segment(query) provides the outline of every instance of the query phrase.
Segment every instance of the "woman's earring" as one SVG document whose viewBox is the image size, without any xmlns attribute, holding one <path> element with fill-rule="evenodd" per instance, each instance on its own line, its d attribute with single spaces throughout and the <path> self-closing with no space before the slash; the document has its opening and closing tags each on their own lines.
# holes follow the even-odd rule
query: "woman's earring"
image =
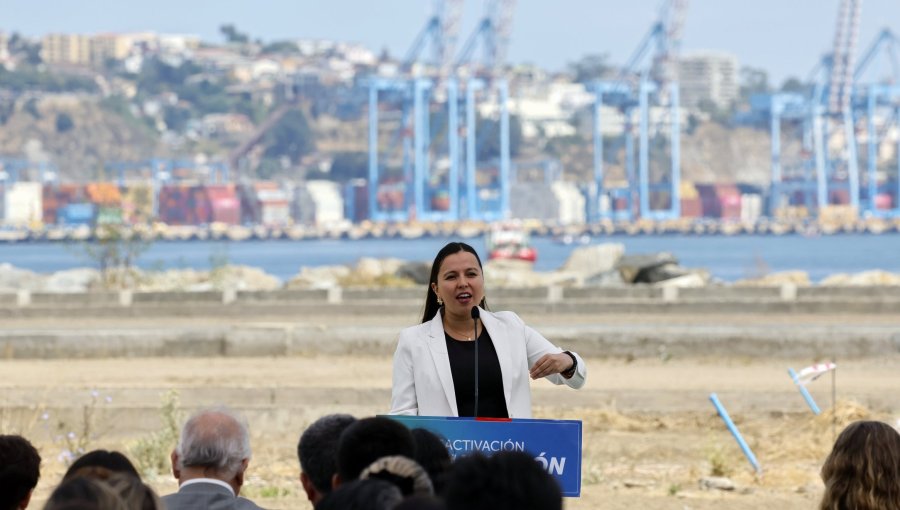
<svg viewBox="0 0 900 510">
<path fill-rule="evenodd" d="M 437 302 L 439 306 L 443 306 L 443 300 L 439 297 L 437 297 Z"/>
</svg>

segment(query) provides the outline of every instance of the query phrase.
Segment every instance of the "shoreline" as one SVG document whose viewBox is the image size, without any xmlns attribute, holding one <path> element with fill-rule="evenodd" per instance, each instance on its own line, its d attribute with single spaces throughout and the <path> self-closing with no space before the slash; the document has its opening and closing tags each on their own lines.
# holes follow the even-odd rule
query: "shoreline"
<svg viewBox="0 0 900 510">
<path fill-rule="evenodd" d="M 407 223 L 381 223 L 366 222 L 359 224 L 341 224 L 330 226 L 251 226 L 216 224 L 193 226 L 166 225 L 161 223 L 133 225 L 85 226 L 47 226 L 38 228 L 8 227 L 0 229 L 0 243 L 96 241 L 109 236 L 103 229 L 113 229 L 117 234 L 152 242 L 165 241 L 219 240 L 228 241 L 267 240 L 305 240 L 418 239 L 436 237 L 456 237 L 467 239 L 483 236 L 490 230 L 490 224 L 483 222 Z M 567 225 L 552 225 L 526 220 L 513 222 L 530 236 L 557 239 L 564 244 L 578 244 L 585 237 L 664 235 L 681 236 L 785 236 L 797 235 L 811 237 L 850 234 L 888 235 L 900 233 L 900 218 L 873 217 L 837 222 L 762 219 L 753 223 L 725 222 L 708 219 L 688 219 L 661 221 L 602 222 L 591 224 Z"/>
</svg>

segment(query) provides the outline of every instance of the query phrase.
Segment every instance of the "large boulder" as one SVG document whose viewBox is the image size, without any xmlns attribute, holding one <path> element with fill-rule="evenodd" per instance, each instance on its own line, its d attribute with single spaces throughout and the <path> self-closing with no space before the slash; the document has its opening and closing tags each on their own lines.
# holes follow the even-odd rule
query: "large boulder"
<svg viewBox="0 0 900 510">
<path fill-rule="evenodd" d="M 595 275 L 608 272 L 615 269 L 625 253 L 625 249 L 624 245 L 617 243 L 605 243 L 603 244 L 581 247 L 574 249 L 567 260 L 559 270 L 580 275 L 585 278 L 589 278 Z"/>
<path fill-rule="evenodd" d="M 521 260 L 503 259 L 491 260 L 484 264 L 485 286 L 489 288 L 511 287 L 514 288 L 535 287 L 544 286 L 548 284 L 549 273 L 542 273 L 534 271 L 533 267 L 533 263 Z"/>
<path fill-rule="evenodd" d="M 431 262 L 405 262 L 394 272 L 397 277 L 412 280 L 418 285 L 428 285 L 430 280 L 431 266 Z"/>
<path fill-rule="evenodd" d="M 286 288 L 312 289 L 326 289 L 340 286 L 340 281 L 350 275 L 351 271 L 347 266 L 321 266 L 319 267 L 303 267 L 300 272 L 287 282 Z"/>
<path fill-rule="evenodd" d="M 27 270 L 15 267 L 8 263 L 2 263 L 0 266 L 0 292 L 15 292 L 19 290 L 39 290 L 43 287 L 46 276 Z"/>
<path fill-rule="evenodd" d="M 616 269 L 620 272 L 624 281 L 630 283 L 653 283 L 685 274 L 689 271 L 680 267 L 675 256 L 667 252 L 662 252 L 654 254 L 623 255 L 616 265 Z"/>
<path fill-rule="evenodd" d="M 219 290 L 229 289 L 242 290 L 275 290 L 281 288 L 282 284 L 281 280 L 256 267 L 237 265 L 228 265 L 211 270 L 208 275 L 208 280 L 211 285 L 212 289 Z"/>
<path fill-rule="evenodd" d="M 75 268 L 56 272 L 52 274 L 45 280 L 42 291 L 53 293 L 71 293 L 86 292 L 99 283 L 101 279 L 101 275 L 98 270 L 90 268 Z"/>
</svg>

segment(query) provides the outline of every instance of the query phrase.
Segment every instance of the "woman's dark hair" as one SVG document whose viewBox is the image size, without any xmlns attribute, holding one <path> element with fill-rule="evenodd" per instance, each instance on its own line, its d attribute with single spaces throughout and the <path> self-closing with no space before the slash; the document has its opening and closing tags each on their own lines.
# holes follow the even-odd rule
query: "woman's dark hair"
<svg viewBox="0 0 900 510">
<path fill-rule="evenodd" d="M 431 286 L 437 283 L 438 275 L 441 266 L 445 258 L 451 255 L 464 251 L 473 254 L 478 263 L 479 267 L 483 269 L 480 258 L 473 247 L 463 242 L 450 242 L 439 251 L 433 261 L 428 286 L 426 290 L 426 298 L 422 322 L 423 323 L 430 321 L 441 308 L 437 301 L 437 297 Z M 486 299 L 484 297 L 479 304 L 480 308 L 487 309 Z"/>
<path fill-rule="evenodd" d="M 63 477 L 63 481 L 74 477 L 79 470 L 86 467 L 100 467 L 105 468 L 114 473 L 124 473 L 140 479 L 140 475 L 135 467 L 127 457 L 118 451 L 111 451 L 99 449 L 85 453 L 74 461 Z"/>
<path fill-rule="evenodd" d="M 869 510 L 889 510 L 900 508 L 900 434 L 888 424 L 875 421 L 857 421 L 847 426 L 837 439 L 821 470 L 821 476 L 825 485 L 825 490 L 819 508 L 824 510 L 864 509 Z"/>
</svg>

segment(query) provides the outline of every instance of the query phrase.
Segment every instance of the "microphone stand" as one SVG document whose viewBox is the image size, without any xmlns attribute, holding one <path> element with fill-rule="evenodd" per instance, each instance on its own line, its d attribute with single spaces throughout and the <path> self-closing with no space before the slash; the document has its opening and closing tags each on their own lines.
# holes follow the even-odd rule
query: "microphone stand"
<svg viewBox="0 0 900 510">
<path fill-rule="evenodd" d="M 479 396 L 479 350 L 478 327 L 478 320 L 480 315 L 479 308 L 476 306 L 471 309 L 471 316 L 473 320 L 474 326 L 475 357 L 474 355 L 475 368 L 474 377 L 475 381 L 474 402 L 474 417 L 478 418 Z"/>
</svg>

